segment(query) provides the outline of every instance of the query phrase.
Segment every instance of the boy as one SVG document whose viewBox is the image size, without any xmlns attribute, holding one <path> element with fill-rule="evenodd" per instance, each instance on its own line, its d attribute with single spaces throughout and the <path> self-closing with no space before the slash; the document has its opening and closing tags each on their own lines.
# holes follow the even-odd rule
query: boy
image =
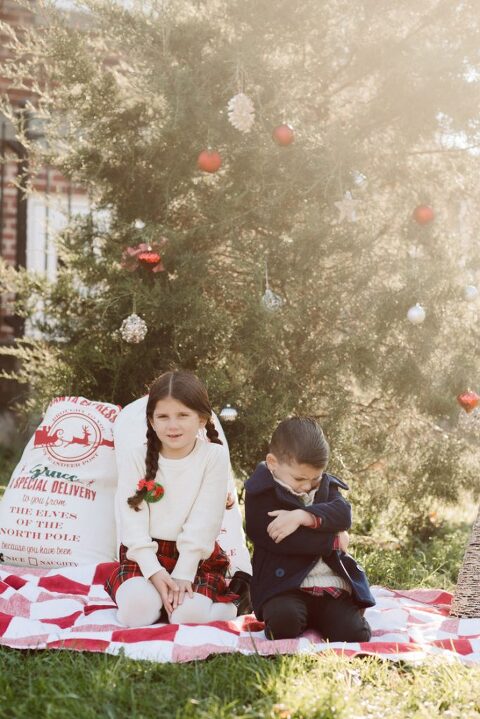
<svg viewBox="0 0 480 719">
<path fill-rule="evenodd" d="M 253 607 L 257 618 L 264 621 L 266 635 L 271 639 L 296 638 L 308 628 L 317 629 L 324 638 L 333 641 L 365 642 L 370 640 L 371 630 L 363 615 L 364 609 L 375 604 L 365 573 L 350 555 L 346 554 L 349 539 L 346 531 L 351 525 L 351 507 L 337 489 L 349 489 L 343 481 L 325 472 L 329 456 L 329 448 L 321 428 L 314 419 L 303 417 L 295 417 L 282 421 L 273 434 L 266 462 L 260 463 L 246 484 L 246 531 L 254 546 L 251 592 Z"/>
</svg>

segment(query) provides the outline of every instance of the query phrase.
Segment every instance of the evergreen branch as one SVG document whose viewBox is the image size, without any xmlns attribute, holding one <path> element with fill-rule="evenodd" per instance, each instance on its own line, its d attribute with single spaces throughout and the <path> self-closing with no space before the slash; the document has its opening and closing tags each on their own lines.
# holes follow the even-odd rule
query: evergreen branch
<svg viewBox="0 0 480 719">
<path fill-rule="evenodd" d="M 440 148 L 436 149 L 416 150 L 411 151 L 405 153 L 406 156 L 419 155 L 446 154 L 460 154 L 480 147 L 480 143 L 476 143 L 463 148 Z"/>
<path fill-rule="evenodd" d="M 417 34 L 430 25 L 434 17 L 442 12 L 443 8 L 450 5 L 456 6 L 458 4 L 449 0 L 440 0 L 434 8 L 423 16 L 422 20 L 398 42 L 392 48 L 392 55 L 396 54 L 403 49 L 406 44 Z M 325 100 L 330 100 L 347 88 L 356 84 L 361 80 L 378 71 L 378 64 L 372 63 L 367 69 L 359 73 L 354 77 L 345 82 L 338 88 L 325 96 Z"/>
</svg>

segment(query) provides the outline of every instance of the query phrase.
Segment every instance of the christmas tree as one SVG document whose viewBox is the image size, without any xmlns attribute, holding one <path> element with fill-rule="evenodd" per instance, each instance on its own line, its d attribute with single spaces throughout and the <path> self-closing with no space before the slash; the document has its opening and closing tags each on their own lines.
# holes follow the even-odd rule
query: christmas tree
<svg viewBox="0 0 480 719">
<path fill-rule="evenodd" d="M 4 286 L 17 293 L 16 311 L 41 333 L 41 339 L 22 341 L 13 351 L 22 361 L 18 376 L 30 386 L 31 404 L 44 405 L 53 394 L 79 394 L 124 404 L 139 396 L 155 375 L 174 366 L 191 369 L 205 380 L 216 410 L 231 402 L 240 414 L 227 430 L 235 466 L 248 473 L 262 457 L 275 422 L 293 412 L 318 416 L 333 447 L 332 468 L 349 482 L 365 528 L 380 518 L 398 527 L 397 514 L 403 507 L 402 524 L 420 527 L 438 498 L 454 500 L 462 486 L 478 487 L 474 427 L 458 428 L 457 394 L 476 387 L 479 380 L 477 292 L 480 254 L 475 234 L 479 88 L 479 16 L 473 2 L 382 3 L 381 13 L 374 0 L 290 3 L 259 0 L 200 2 L 177 0 L 122 4 L 86 0 L 81 23 L 68 23 L 60 10 L 45 9 L 41 30 L 14 42 L 16 57 L 7 70 L 18 87 L 33 77 L 38 99 L 31 110 L 44 125 L 47 142 L 37 143 L 19 129 L 19 135 L 39 165 L 47 161 L 87 189 L 98 210 L 108 213 L 108 223 L 98 221 L 98 213 L 72 223 L 58 239 L 60 263 L 56 283 L 3 267 Z"/>
</svg>

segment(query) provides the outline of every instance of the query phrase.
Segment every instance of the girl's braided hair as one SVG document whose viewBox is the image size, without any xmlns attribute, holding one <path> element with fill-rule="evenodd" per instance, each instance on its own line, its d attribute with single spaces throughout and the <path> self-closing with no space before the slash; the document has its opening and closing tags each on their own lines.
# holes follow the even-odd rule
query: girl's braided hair
<svg viewBox="0 0 480 719">
<path fill-rule="evenodd" d="M 151 424 L 154 411 L 158 401 L 170 397 L 177 400 L 193 411 L 197 412 L 200 417 L 206 421 L 205 431 L 210 442 L 218 444 L 222 444 L 212 419 L 212 411 L 206 388 L 200 380 L 193 373 L 181 370 L 174 370 L 163 374 L 155 380 L 150 387 L 146 409 L 147 427 L 146 475 L 145 480 L 154 480 L 157 474 L 161 442 L 158 438 Z M 130 507 L 137 511 L 148 490 L 144 488 L 138 491 L 127 500 Z"/>
</svg>

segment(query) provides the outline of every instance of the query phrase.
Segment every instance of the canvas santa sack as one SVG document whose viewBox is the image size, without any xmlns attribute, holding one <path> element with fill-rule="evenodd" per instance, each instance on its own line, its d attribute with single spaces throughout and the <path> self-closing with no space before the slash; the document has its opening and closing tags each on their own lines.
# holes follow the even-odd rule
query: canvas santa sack
<svg viewBox="0 0 480 719">
<path fill-rule="evenodd" d="M 0 502 L 0 560 L 8 564 L 18 564 L 41 568 L 67 566 L 113 561 L 116 555 L 116 539 L 114 513 L 114 497 L 117 481 L 112 428 L 120 408 L 115 405 L 91 401 L 82 397 L 59 397 L 52 400 L 41 423 L 28 443 Z"/>
</svg>

